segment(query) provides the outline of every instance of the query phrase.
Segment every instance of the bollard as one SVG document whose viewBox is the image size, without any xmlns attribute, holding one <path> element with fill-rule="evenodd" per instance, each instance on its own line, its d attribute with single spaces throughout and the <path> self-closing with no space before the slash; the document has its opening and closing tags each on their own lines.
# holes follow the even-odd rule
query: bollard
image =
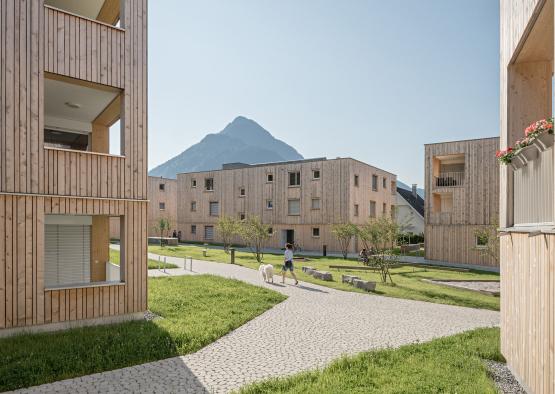
<svg viewBox="0 0 555 394">
<path fill-rule="evenodd" d="M 228 250 L 230 250 L 231 262 L 231 264 L 234 264 L 235 262 L 235 248 L 232 247 Z"/>
<path fill-rule="evenodd" d="M 191 255 L 190 260 L 190 270 L 192 273 L 193 269 L 193 259 Z"/>
<path fill-rule="evenodd" d="M 161 257 L 162 256 L 158 255 L 158 270 L 161 270 Z"/>
<path fill-rule="evenodd" d="M 167 265 L 166 262 L 166 258 L 164 255 L 164 273 L 166 273 L 166 269 Z"/>
<path fill-rule="evenodd" d="M 184 257 L 183 265 L 183 269 L 186 270 L 186 265 L 187 257 Z"/>
<path fill-rule="evenodd" d="M 323 247 L 323 252 L 322 250 L 323 256 L 324 257 L 328 256 L 327 255 L 327 245 L 324 244 Z"/>
</svg>

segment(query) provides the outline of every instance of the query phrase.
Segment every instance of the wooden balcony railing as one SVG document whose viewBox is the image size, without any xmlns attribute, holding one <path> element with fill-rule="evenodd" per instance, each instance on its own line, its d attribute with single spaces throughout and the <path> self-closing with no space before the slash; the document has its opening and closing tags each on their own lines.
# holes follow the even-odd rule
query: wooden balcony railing
<svg viewBox="0 0 555 394">
<path fill-rule="evenodd" d="M 463 170 L 462 172 L 443 172 L 438 175 L 434 177 L 434 187 L 460 187 L 464 185 L 464 178 L 465 174 Z"/>
</svg>

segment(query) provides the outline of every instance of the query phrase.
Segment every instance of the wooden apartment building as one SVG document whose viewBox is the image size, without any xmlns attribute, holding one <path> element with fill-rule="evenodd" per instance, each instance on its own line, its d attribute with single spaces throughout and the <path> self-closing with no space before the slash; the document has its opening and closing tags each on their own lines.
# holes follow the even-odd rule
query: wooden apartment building
<svg viewBox="0 0 555 394">
<path fill-rule="evenodd" d="M 305 160 L 251 165 L 239 163 L 225 164 L 221 170 L 178 174 L 178 228 L 182 233 L 182 238 L 187 241 L 221 242 L 215 227 L 220 216 L 225 215 L 241 219 L 249 215 L 256 215 L 271 227 L 272 234 L 267 247 L 282 248 L 286 242 L 295 243 L 305 250 L 321 251 L 325 244 L 328 251 L 339 251 L 340 247 L 331 231 L 332 224 L 345 223 L 363 224 L 371 217 L 391 214 L 396 198 L 396 175 L 350 158 L 327 159 L 320 158 Z M 354 241 L 351 246 L 352 253 L 359 248 Z"/>
<path fill-rule="evenodd" d="M 476 235 L 476 230 L 487 228 L 498 223 L 499 201 L 499 165 L 495 156 L 499 146 L 499 137 L 429 144 L 425 145 L 425 188 L 426 192 L 425 211 L 425 253 L 427 259 L 454 263 L 497 267 L 498 263 L 495 258 L 489 257 L 479 250 L 484 247 Z"/>
<path fill-rule="evenodd" d="M 524 166 L 515 170 L 510 166 L 501 166 L 500 175 L 501 279 L 501 350 L 510 368 L 529 393 L 544 394 L 555 393 L 555 183 L 555 168 L 554 147 L 536 152 Z M 524 136 L 524 129 L 531 123 L 553 116 L 554 0 L 500 0 L 500 77 L 501 99 L 500 104 L 501 148 L 511 147 Z M 548 138 L 554 142 L 552 133 Z"/>
<path fill-rule="evenodd" d="M 50 329 L 136 317 L 147 308 L 146 232 L 147 212 L 147 0 L 98 0 L 76 1 L 50 0 L 1 0 L 0 6 L 0 335 L 7 335 L 23 328 Z M 109 218 L 117 218 L 121 224 L 122 237 L 120 269 L 109 264 Z"/>
</svg>

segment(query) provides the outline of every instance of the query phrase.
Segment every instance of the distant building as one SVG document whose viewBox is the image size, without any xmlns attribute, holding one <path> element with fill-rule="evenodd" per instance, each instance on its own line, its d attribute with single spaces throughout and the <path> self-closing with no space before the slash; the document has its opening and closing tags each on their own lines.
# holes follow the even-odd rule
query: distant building
<svg viewBox="0 0 555 394">
<path fill-rule="evenodd" d="M 499 211 L 499 165 L 495 155 L 499 147 L 499 137 L 430 144 L 425 145 L 425 253 L 427 259 L 455 263 L 489 266 L 499 266 L 495 259 L 483 255 L 478 249 L 483 246 L 475 234 L 476 230 L 486 228 L 497 222 Z"/>
<path fill-rule="evenodd" d="M 412 190 L 408 190 L 398 187 L 397 188 L 397 193 L 395 213 L 397 223 L 402 226 L 402 231 L 404 232 L 423 235 L 425 230 L 424 213 L 424 208 L 425 204 L 424 200 L 417 192 L 417 185 L 412 185 Z"/>
<path fill-rule="evenodd" d="M 304 160 L 252 165 L 237 163 L 225 164 L 221 170 L 178 174 L 178 229 L 182 231 L 184 240 L 202 242 L 221 242 L 215 227 L 219 217 L 226 215 L 241 219 L 249 215 L 259 216 L 263 222 L 271 227 L 272 234 L 267 247 L 281 248 L 287 242 L 298 244 L 302 249 L 320 251 L 325 244 L 328 251 L 339 251 L 340 247 L 331 230 L 332 224 L 351 222 L 357 224 L 365 223 L 371 217 L 391 214 L 396 201 L 396 175 L 350 158 L 327 159 L 320 158 Z M 352 253 L 359 248 L 354 241 L 351 246 Z"/>
</svg>

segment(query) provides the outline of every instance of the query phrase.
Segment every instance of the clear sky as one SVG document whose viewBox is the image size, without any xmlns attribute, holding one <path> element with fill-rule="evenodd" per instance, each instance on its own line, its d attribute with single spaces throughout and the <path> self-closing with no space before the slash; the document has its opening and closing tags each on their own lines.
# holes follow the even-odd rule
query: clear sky
<svg viewBox="0 0 555 394">
<path fill-rule="evenodd" d="M 305 157 L 352 157 L 395 173 L 403 182 L 423 184 L 423 143 L 499 135 L 499 33 L 498 0 L 161 0 L 149 1 L 149 169 L 176 155 L 203 138 L 205 134 L 221 130 L 239 114 L 254 119 L 275 136 L 294 146 Z"/>
</svg>

